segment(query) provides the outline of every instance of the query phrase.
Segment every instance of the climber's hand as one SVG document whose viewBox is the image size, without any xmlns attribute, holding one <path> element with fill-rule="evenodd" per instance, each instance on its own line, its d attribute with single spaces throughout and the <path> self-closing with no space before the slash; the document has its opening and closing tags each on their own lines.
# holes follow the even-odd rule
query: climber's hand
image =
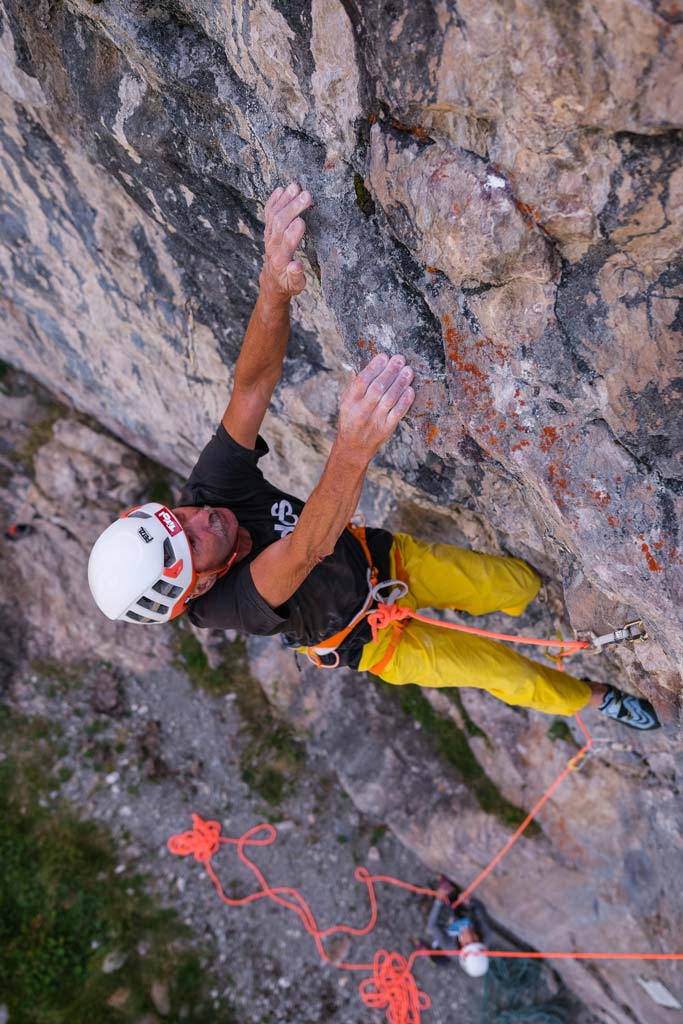
<svg viewBox="0 0 683 1024">
<path fill-rule="evenodd" d="M 288 300 L 304 290 L 306 281 L 302 262 L 294 259 L 294 254 L 304 235 L 306 225 L 301 215 L 313 202 L 309 192 L 301 189 L 300 184 L 292 183 L 285 188 L 276 188 L 265 205 L 265 259 L 261 279 L 261 287 L 277 298 Z"/>
<path fill-rule="evenodd" d="M 375 453 L 393 434 L 400 420 L 408 411 L 415 397 L 411 382 L 413 378 L 413 370 L 405 364 L 404 356 L 396 355 L 390 358 L 383 353 L 375 357 L 363 370 L 354 377 L 343 394 L 340 405 L 338 436 L 345 447 L 371 459 Z"/>
</svg>

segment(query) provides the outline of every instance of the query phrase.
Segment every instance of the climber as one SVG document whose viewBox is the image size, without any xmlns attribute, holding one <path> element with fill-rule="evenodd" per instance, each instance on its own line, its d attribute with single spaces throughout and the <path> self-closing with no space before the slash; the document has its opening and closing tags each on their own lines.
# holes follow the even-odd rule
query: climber
<svg viewBox="0 0 683 1024">
<path fill-rule="evenodd" d="M 481 977 L 488 971 L 489 959 L 486 954 L 490 933 L 486 912 L 480 900 L 472 899 L 469 904 L 461 904 L 454 913 L 449 906 L 457 897 L 457 889 L 449 879 L 442 875 L 439 881 L 437 889 L 439 896 L 434 899 L 426 926 L 431 942 L 421 943 L 419 948 L 437 950 L 462 949 L 462 953 L 457 959 L 462 969 L 471 977 Z M 437 966 L 447 966 L 452 958 L 438 955 L 431 957 Z"/>
<path fill-rule="evenodd" d="M 200 455 L 174 510 L 152 502 L 128 511 L 99 537 L 91 553 L 87 575 L 96 604 L 109 618 L 144 624 L 165 622 L 186 610 L 192 624 L 206 628 L 236 628 L 256 635 L 282 634 L 288 646 L 308 648 L 322 662 L 334 636 L 335 662 L 371 672 L 392 683 L 416 683 L 427 686 L 471 686 L 485 689 L 508 703 L 536 708 L 551 714 L 570 715 L 589 704 L 636 728 L 654 728 L 658 722 L 648 702 L 597 683 L 588 683 L 526 658 L 500 643 L 410 621 L 397 643 L 388 629 L 373 643 L 364 613 L 369 605 L 370 564 L 380 580 L 403 578 L 410 588 L 404 601 L 413 607 L 454 608 L 476 615 L 499 610 L 518 616 L 540 588 L 536 572 L 519 559 L 481 554 L 443 544 L 424 544 L 405 534 L 378 529 L 346 529 L 357 505 L 368 465 L 408 411 L 414 399 L 413 372 L 401 355 L 378 354 L 352 379 L 341 399 L 336 437 L 322 475 L 306 503 L 266 481 L 257 463 L 269 450 L 259 431 L 273 391 L 280 378 L 288 340 L 290 300 L 306 287 L 302 263 L 294 255 L 306 229 L 302 215 L 312 204 L 311 196 L 296 183 L 274 191 L 265 207 L 265 256 L 259 292 L 235 369 L 232 392 L 219 428 Z"/>
</svg>

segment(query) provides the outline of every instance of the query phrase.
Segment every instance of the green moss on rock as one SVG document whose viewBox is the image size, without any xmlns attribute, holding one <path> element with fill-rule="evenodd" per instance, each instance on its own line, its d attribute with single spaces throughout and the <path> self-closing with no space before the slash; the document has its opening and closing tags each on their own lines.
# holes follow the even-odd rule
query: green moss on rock
<svg viewBox="0 0 683 1024">
<path fill-rule="evenodd" d="M 375 205 L 370 193 L 365 185 L 362 175 L 357 172 L 354 176 L 354 189 L 356 197 L 356 204 L 365 216 L 371 216 L 375 211 Z"/>
<path fill-rule="evenodd" d="M 483 811 L 496 817 L 508 828 L 517 828 L 527 815 L 526 811 L 507 800 L 493 781 L 487 775 L 472 751 L 465 732 L 450 719 L 439 716 L 417 685 L 394 686 L 379 681 L 379 686 L 394 699 L 398 701 L 405 712 L 418 721 L 426 733 L 435 739 L 440 755 L 455 768 L 462 779 L 468 785 Z M 542 828 L 533 820 L 524 833 L 528 837 L 540 834 Z"/>
</svg>

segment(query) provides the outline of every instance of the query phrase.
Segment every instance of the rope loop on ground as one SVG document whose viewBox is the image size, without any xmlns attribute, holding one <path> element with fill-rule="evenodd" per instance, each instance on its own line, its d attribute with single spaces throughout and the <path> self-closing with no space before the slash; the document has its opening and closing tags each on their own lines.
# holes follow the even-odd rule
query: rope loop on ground
<svg viewBox="0 0 683 1024">
<path fill-rule="evenodd" d="M 170 852 L 182 856 L 194 855 L 196 861 L 207 862 L 219 850 L 221 825 L 216 821 L 204 821 L 199 815 L 192 813 L 193 828 L 183 833 L 171 837 L 168 841 L 167 845 Z"/>
<path fill-rule="evenodd" d="M 388 1024 L 419 1024 L 421 1013 L 432 1004 L 428 995 L 420 990 L 405 958 L 398 953 L 381 950 L 375 954 L 372 977 L 365 979 L 359 987 L 360 996 L 364 1004 L 370 1008 L 383 1010 Z"/>
</svg>

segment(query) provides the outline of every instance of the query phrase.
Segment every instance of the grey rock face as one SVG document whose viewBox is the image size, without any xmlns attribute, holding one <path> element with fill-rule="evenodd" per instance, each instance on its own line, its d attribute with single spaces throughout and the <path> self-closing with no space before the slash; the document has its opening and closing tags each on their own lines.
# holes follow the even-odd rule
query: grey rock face
<svg viewBox="0 0 683 1024">
<path fill-rule="evenodd" d="M 305 249 L 310 288 L 297 302 L 290 356 L 266 431 L 274 451 L 269 476 L 305 494 L 314 485 L 333 434 L 337 385 L 375 349 L 404 352 L 416 368 L 419 386 L 415 408 L 373 469 L 364 502 L 369 518 L 416 529 L 437 512 L 435 536 L 524 556 L 552 579 L 573 627 L 605 631 L 640 615 L 651 633 L 649 644 L 615 653 L 608 672 L 652 697 L 673 723 L 680 716 L 683 545 L 679 536 L 683 487 L 682 422 L 683 21 L 677 3 L 481 3 L 245 0 L 112 0 L 30 4 L 0 0 L 0 301 L 4 321 L 0 352 L 140 451 L 186 473 L 220 415 L 255 290 L 261 250 L 261 205 L 274 185 L 295 177 L 315 194 Z M 36 630 L 58 606 L 57 657 L 87 642 L 105 658 L 121 647 L 123 664 L 153 663 L 160 641 L 146 635 L 134 651 L 112 625 L 73 620 L 60 594 L 82 592 L 81 546 L 104 525 L 110 510 L 96 505 L 103 491 L 125 507 L 136 483 L 110 459 L 123 459 L 70 423 L 37 455 L 35 481 L 14 502 L 43 514 L 52 545 L 33 569 L 40 583 L 26 613 Z M 647 879 L 665 891 L 656 858 L 677 833 L 652 803 L 657 840 L 608 848 L 630 874 L 611 894 L 642 920 Z M 657 1021 L 647 996 L 601 965 L 602 1007 L 630 1004 L 639 1021 Z M 481 750 L 498 785 L 522 802 L 526 761 L 511 784 L 504 753 Z M 638 772 L 614 794 L 626 820 L 639 821 Z M 653 759 L 654 778 L 668 787 L 670 748 L 661 742 Z M 547 914 L 540 912 L 528 934 L 541 946 Z M 492 731 L 512 729 L 510 714 L 501 708 Z M 423 839 L 405 828 L 404 839 L 422 850 Z"/>
</svg>

